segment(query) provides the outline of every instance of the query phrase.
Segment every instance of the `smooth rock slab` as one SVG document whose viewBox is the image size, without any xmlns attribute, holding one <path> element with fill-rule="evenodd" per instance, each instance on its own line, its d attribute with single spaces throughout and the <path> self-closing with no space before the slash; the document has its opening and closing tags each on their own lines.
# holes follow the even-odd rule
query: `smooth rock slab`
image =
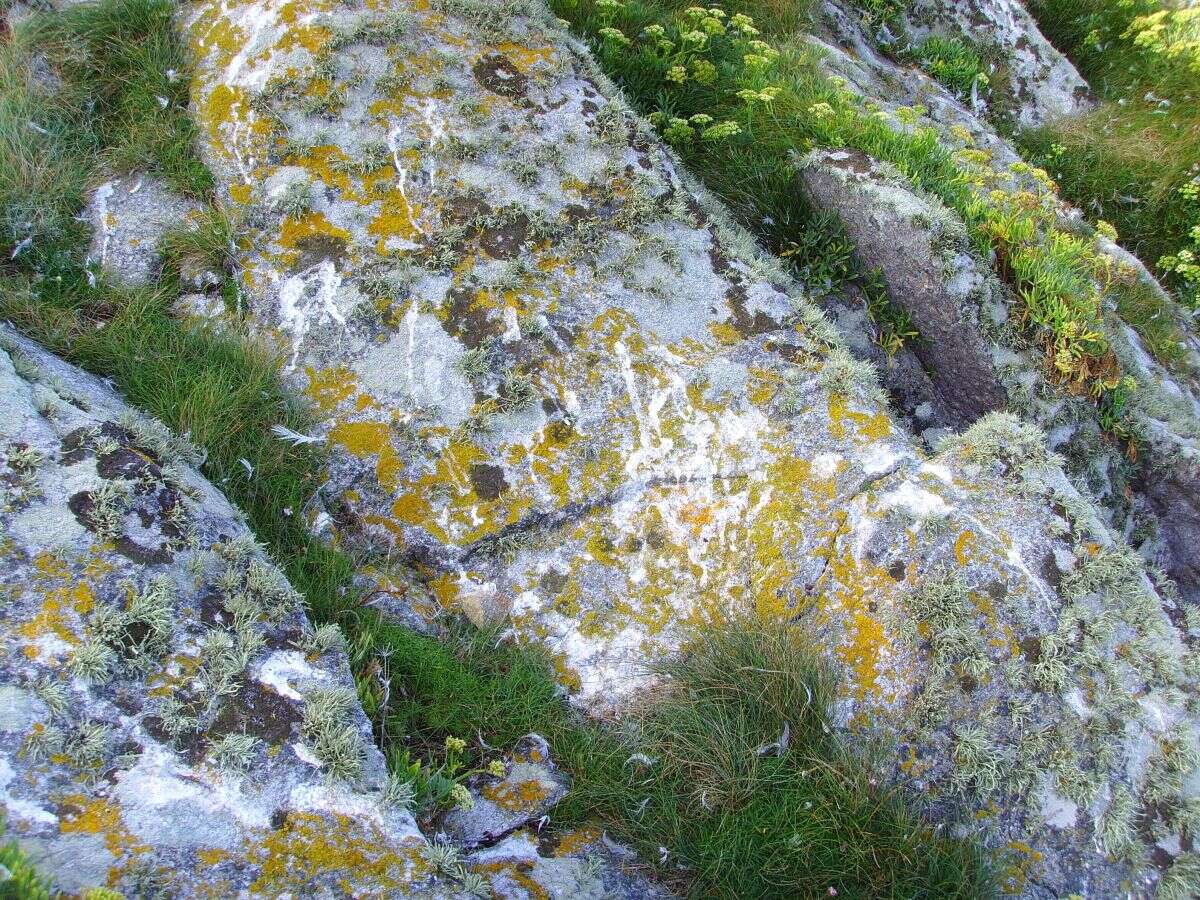
<svg viewBox="0 0 1200 900">
<path fill-rule="evenodd" d="M 880 268 L 890 301 L 908 313 L 921 338 L 914 340 L 912 350 L 930 376 L 933 392 L 922 400 L 935 403 L 942 421 L 959 430 L 985 414 L 1007 407 L 1008 396 L 996 375 L 990 343 L 982 336 L 979 324 L 982 303 L 993 280 L 990 270 L 977 264 L 968 247 L 964 228 L 939 205 L 919 198 L 879 172 L 878 164 L 856 150 L 816 151 L 804 161 L 799 173 L 807 195 L 818 208 L 835 212 L 868 268 Z"/>
<path fill-rule="evenodd" d="M 196 201 L 179 194 L 159 178 L 143 173 L 132 173 L 102 183 L 91 193 L 85 213 L 94 231 L 88 254 L 88 262 L 97 266 L 117 282 L 129 286 L 141 286 L 150 283 L 158 273 L 162 260 L 158 245 L 166 232 L 184 227 L 201 208 Z"/>
<path fill-rule="evenodd" d="M 454 809 L 446 817 L 442 826 L 454 844 L 470 848 L 493 843 L 521 827 L 538 822 L 568 791 L 568 782 L 551 760 L 551 749 L 545 740 L 537 735 L 528 735 L 504 759 L 505 774 L 501 777 L 482 775 L 475 777 L 469 784 L 475 803 L 471 810 Z"/>
</svg>

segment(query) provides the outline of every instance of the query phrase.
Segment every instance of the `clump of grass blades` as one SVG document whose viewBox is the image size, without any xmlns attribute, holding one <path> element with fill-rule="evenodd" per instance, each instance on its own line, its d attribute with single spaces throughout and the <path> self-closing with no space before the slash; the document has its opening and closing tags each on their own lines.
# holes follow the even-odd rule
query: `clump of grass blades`
<svg viewBox="0 0 1200 900">
<path fill-rule="evenodd" d="M 4 869 L 6 876 L 0 883 L 0 900 L 49 900 L 51 895 L 47 884 L 28 857 L 14 840 L 0 846 L 0 866 Z M 0 819 L 0 831 L 4 831 L 4 822 Z"/>
<path fill-rule="evenodd" d="M 973 90 L 977 91 L 987 85 L 988 81 L 983 60 L 977 52 L 960 39 L 931 35 L 911 50 L 912 55 L 930 75 L 961 97 L 969 97 Z"/>
<path fill-rule="evenodd" d="M 754 621 L 701 634 L 685 655 L 657 667 L 669 679 L 665 696 L 648 708 L 640 724 L 640 747 L 649 758 L 658 759 L 645 790 L 650 799 L 634 831 L 646 829 L 692 871 L 691 893 L 701 896 L 817 897 L 830 895 L 884 897 L 973 897 L 987 892 L 988 877 L 973 846 L 935 835 L 884 782 L 868 755 L 851 751 L 826 718 L 835 683 L 821 659 L 795 628 Z"/>
<path fill-rule="evenodd" d="M 194 153 L 195 128 L 185 111 L 189 100 L 185 49 L 172 21 L 175 5 L 157 0 L 124 0 L 120 3 L 92 3 L 77 5 L 53 15 L 35 17 L 31 23 L 30 40 L 54 65 L 71 97 L 55 99 L 87 108 L 108 168 L 118 170 L 144 166 L 149 162 L 182 191 L 199 196 L 211 190 L 212 177 Z"/>
<path fill-rule="evenodd" d="M 800 629 L 750 620 L 700 634 L 683 654 L 656 667 L 666 686 L 622 729 L 580 722 L 561 701 L 543 653 L 500 645 L 490 633 L 457 628 L 447 643 L 377 622 L 378 640 L 397 650 L 391 659 L 393 700 L 385 725 L 384 745 L 400 753 L 424 753 L 434 769 L 447 735 L 473 735 L 476 729 L 504 745 L 533 730 L 549 739 L 557 762 L 572 775 L 572 790 L 553 814 L 559 827 L 597 820 L 652 860 L 669 851 L 659 873 L 691 897 L 825 897 L 831 886 L 843 896 L 900 897 L 974 897 L 987 894 L 992 882 L 973 845 L 936 834 L 884 780 L 867 756 L 851 750 L 826 718 L 834 679 Z"/>
</svg>

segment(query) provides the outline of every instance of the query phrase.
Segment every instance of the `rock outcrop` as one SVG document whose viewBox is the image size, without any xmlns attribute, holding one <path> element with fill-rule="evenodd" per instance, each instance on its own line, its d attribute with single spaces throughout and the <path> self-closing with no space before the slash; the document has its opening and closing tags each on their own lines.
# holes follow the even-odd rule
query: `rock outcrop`
<svg viewBox="0 0 1200 900">
<path fill-rule="evenodd" d="M 104 385 L 3 329 L 0 333 L 0 706 L 0 807 L 9 837 L 15 838 L 57 890 L 73 894 L 104 885 L 130 896 L 184 896 L 527 897 L 533 895 L 644 898 L 665 896 L 634 871 L 629 853 L 596 829 L 537 835 L 565 788 L 543 739 L 530 735 L 506 757 L 503 777 L 478 777 L 470 784 L 477 806 L 449 820 L 450 837 L 427 841 L 394 791 L 355 692 L 340 634 L 328 627 L 314 631 L 302 612 L 302 601 L 255 541 L 237 511 L 195 471 L 195 453 L 160 424 L 134 412 Z"/>
<path fill-rule="evenodd" d="M 895 23 L 869 26 L 858 7 L 849 0 L 822 0 L 816 23 L 817 41 L 838 56 L 846 56 L 863 71 L 872 71 L 888 80 L 870 95 L 882 99 L 894 98 L 898 90 L 950 97 L 929 77 L 894 62 L 887 52 L 904 44 L 917 44 L 931 35 L 963 40 L 980 48 L 991 61 L 992 74 L 999 82 L 998 87 L 1015 125 L 1026 127 L 1039 125 L 1058 116 L 1071 115 L 1088 109 L 1092 104 L 1090 88 L 1071 63 L 1047 41 L 1020 0 L 909 0 Z M 981 112 L 987 105 L 976 98 Z"/>
<path fill-rule="evenodd" d="M 939 421 L 961 431 L 985 414 L 1005 409 L 1009 399 L 995 372 L 991 345 L 979 323 L 994 280 L 989 267 L 979 265 L 970 251 L 963 226 L 942 206 L 916 198 L 893 172 L 891 179 L 880 174 L 880 166 L 859 151 L 815 151 L 800 172 L 806 195 L 821 209 L 836 211 L 860 258 L 879 268 L 890 298 L 907 312 L 920 336 L 910 349 L 930 377 L 932 394 L 920 400 L 936 405 Z"/>
<path fill-rule="evenodd" d="M 9 829 L 60 891 L 108 885 L 141 897 L 169 884 L 182 896 L 313 893 L 349 888 L 369 896 L 428 880 L 424 840 L 408 813 L 383 803 L 384 765 L 358 704 L 343 650 L 320 643 L 303 617 L 300 599 L 254 541 L 240 515 L 195 471 L 195 455 L 160 424 L 133 412 L 103 384 L 5 331 L 0 356 L 0 591 L 4 596 L 0 682 L 0 800 Z"/>
<path fill-rule="evenodd" d="M 1004 74 L 1017 108 L 1016 119 L 1021 126 L 1039 125 L 1050 119 L 1083 111 L 1091 106 L 1091 91 L 1072 63 L 1048 42 L 1021 0 L 915 0 L 905 4 L 904 21 L 912 38 L 919 41 L 931 34 L 965 38 L 989 50 L 1003 61 Z"/>
<path fill-rule="evenodd" d="M 1153 357 L 1135 331 L 1117 317 L 1114 299 L 1104 311 L 1104 332 L 1122 372 L 1137 381 L 1128 412 L 1144 440 L 1136 464 L 1129 461 L 1116 443 L 1106 439 L 1095 404 L 1047 378 L 1043 356 L 1016 324 L 1020 304 L 971 248 L 961 219 L 888 166 L 861 156 L 817 151 L 799 167 L 803 189 L 818 208 L 839 214 L 866 265 L 881 267 L 892 300 L 909 313 L 925 338 L 911 349 L 930 376 L 929 394 L 921 397 L 918 383 L 904 369 L 883 367 L 885 383 L 910 414 L 927 402 L 932 415 L 917 418 L 920 425 L 962 427 L 964 415 L 1005 406 L 1042 427 L 1066 459 L 1075 484 L 1104 505 L 1110 524 L 1173 578 L 1189 603 L 1200 601 L 1200 576 L 1193 547 L 1200 546 L 1200 523 L 1195 498 L 1200 495 L 1200 345 L 1189 317 L 1164 299 L 1165 314 L 1174 316 L 1187 345 L 1171 369 Z M 987 121 L 920 72 L 891 60 L 873 45 L 855 18 L 827 3 L 828 22 L 836 27 L 820 42 L 827 70 L 845 79 L 849 89 L 879 106 L 900 127 L 934 127 L 945 145 L 975 159 L 963 165 L 968 174 L 982 174 L 986 189 L 1040 194 L 1045 190 L 1021 173 L 1030 169 Z M 1138 260 L 1106 239 L 1097 238 L 1100 251 L 1113 259 L 1123 278 L 1161 296 L 1163 290 Z M 1058 202 L 1060 220 L 1069 231 L 1089 231 L 1078 211 Z M 1022 9 L 1021 15 L 1000 17 L 1030 31 L 1025 47 L 1045 42 Z M 928 25 L 940 17 L 927 11 L 920 16 Z M 898 228 L 905 238 L 890 240 Z"/>
<path fill-rule="evenodd" d="M 1195 725 L 1187 710 L 1197 671 L 1189 646 L 1197 630 L 1067 480 L 1037 431 L 1006 415 L 985 417 L 932 460 L 895 424 L 869 374 L 844 351 L 833 329 L 693 184 L 538 3 L 438 0 L 330 6 L 317 1 L 206 3 L 195 5 L 185 26 L 198 64 L 192 91 L 205 152 L 229 212 L 246 227 L 239 260 L 251 318 L 287 348 L 289 377 L 319 406 L 331 459 L 319 502 L 305 512 L 314 529 L 376 556 L 378 572 L 402 563 L 444 607 L 507 624 L 511 637 L 548 646 L 576 703 L 598 713 L 618 711 L 645 682 L 645 661 L 677 650 L 691 628 L 744 613 L 803 620 L 844 673 L 839 715 L 846 728 L 887 737 L 901 748 L 895 771 L 949 820 L 971 809 L 971 828 L 1003 865 L 1008 888 L 1032 896 L 1113 895 L 1195 870 L 1185 831 L 1195 788 Z M 521 833 L 480 854 L 533 853 L 532 839 Z"/>
</svg>

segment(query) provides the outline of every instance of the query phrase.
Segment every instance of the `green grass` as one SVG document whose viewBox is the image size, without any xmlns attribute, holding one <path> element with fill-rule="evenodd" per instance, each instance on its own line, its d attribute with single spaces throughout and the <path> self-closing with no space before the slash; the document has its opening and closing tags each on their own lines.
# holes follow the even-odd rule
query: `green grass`
<svg viewBox="0 0 1200 900">
<path fill-rule="evenodd" d="M 503 745 L 533 730 L 549 739 L 557 762 L 573 777 L 572 790 L 553 815 L 558 827 L 598 822 L 650 861 L 669 851 L 659 874 L 688 897 L 828 897 L 830 888 L 849 897 L 982 897 L 993 893 L 989 872 L 972 843 L 934 834 L 861 750 L 851 751 L 826 718 L 834 680 L 797 628 L 751 621 L 704 633 L 680 656 L 655 667 L 670 682 L 621 729 L 580 723 L 561 702 L 539 654 L 501 645 L 487 632 L 457 630 L 447 644 L 392 626 L 374 625 L 380 641 L 397 650 L 391 658 L 392 690 L 401 692 L 386 720 L 386 741 L 402 759 L 423 751 L 435 768 L 448 735 L 470 740 L 477 729 Z M 464 763 L 481 763 L 476 743 Z M 773 748 L 786 724 L 788 745 Z"/>
<path fill-rule="evenodd" d="M 105 166 L 148 163 L 191 191 L 202 193 L 208 178 L 175 138 L 189 133 L 182 106 L 148 106 L 138 101 L 144 86 L 162 83 L 139 66 L 186 70 L 182 49 L 172 36 L 168 0 L 104 0 L 97 6 L 37 21 L 35 30 L 0 48 L 0 168 L 5 208 L 22 200 L 22 191 L 46 187 L 45 203 L 25 206 L 40 217 L 26 230 L 6 233 L 11 244 L 30 236 L 34 241 L 0 277 L 0 314 L 55 352 L 115 382 L 130 402 L 185 433 L 208 454 L 203 470 L 239 507 L 307 602 L 314 623 L 338 622 L 347 635 L 358 691 L 395 774 L 426 786 L 422 814 L 435 819 L 453 781 L 494 753 L 532 730 L 546 735 L 574 787 L 554 816 L 562 824 L 599 821 L 654 860 L 663 846 L 670 851 L 662 871 L 692 896 L 826 896 L 831 885 L 848 896 L 977 896 L 987 892 L 988 878 L 973 846 L 934 834 L 907 808 L 901 795 L 874 782 L 870 760 L 846 749 L 823 718 L 833 684 L 799 634 L 756 625 L 709 633 L 686 656 L 663 667 L 674 683 L 643 716 L 620 728 L 584 721 L 564 703 L 542 652 L 498 643 L 495 635 L 456 625 L 445 643 L 385 622 L 362 603 L 350 584 L 356 560 L 307 536 L 298 514 L 319 483 L 322 460 L 310 449 L 293 447 L 270 434 L 276 423 L 301 431 L 309 425 L 305 411 L 281 386 L 277 353 L 233 333 L 191 328 L 167 312 L 177 284 L 169 271 L 159 286 L 135 291 L 90 281 L 82 263 L 85 236 L 74 219 L 86 186 Z M 79 45 L 64 72 L 66 90 L 54 96 L 36 92 L 28 75 L 29 48 L 50 36 L 58 47 Z M 168 243 L 171 261 L 226 262 L 229 226 L 215 214 L 203 234 Z M 792 736 L 786 751 L 763 757 L 757 748 L 778 737 L 785 720 Z M 638 753 L 660 760 L 647 770 L 637 764 Z M 41 123 L 48 134 L 23 127 L 28 120 Z"/>
<path fill-rule="evenodd" d="M 984 59 L 971 47 L 961 39 L 931 35 L 910 50 L 913 58 L 934 78 L 962 98 L 969 98 L 974 90 L 980 90 L 988 84 Z"/>
<path fill-rule="evenodd" d="M 1095 219 L 1105 219 L 1117 228 L 1124 245 L 1161 274 L 1191 308 L 1200 307 L 1200 269 L 1190 275 L 1176 263 L 1159 264 L 1160 260 L 1177 256 L 1181 248 L 1200 253 L 1200 197 L 1185 193 L 1200 175 L 1200 43 L 1173 56 L 1138 19 L 1168 9 L 1162 0 L 1035 0 L 1029 7 L 1052 42 L 1070 57 L 1103 100 L 1097 110 L 1021 134 L 1021 151 L 1047 168 L 1060 184 L 1063 195 Z M 1192 39 L 1200 42 L 1200 11 L 1177 13 L 1192 16 Z"/>
<path fill-rule="evenodd" d="M 0 900 L 49 900 L 51 894 L 45 881 L 15 841 L 10 841 L 0 846 L 0 864 L 6 875 L 0 882 Z M 0 819 L 0 833 L 4 824 Z"/>
</svg>

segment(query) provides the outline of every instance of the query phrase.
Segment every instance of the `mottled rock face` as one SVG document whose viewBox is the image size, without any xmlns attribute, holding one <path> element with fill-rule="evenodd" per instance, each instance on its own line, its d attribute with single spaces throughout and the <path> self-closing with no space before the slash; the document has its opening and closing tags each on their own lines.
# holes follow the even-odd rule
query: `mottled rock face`
<svg viewBox="0 0 1200 900">
<path fill-rule="evenodd" d="M 1103 435 L 1095 406 L 1047 381 L 1040 355 L 1011 324 L 1018 317 L 1012 294 L 986 275 L 990 266 L 948 246 L 933 247 L 944 274 L 928 266 L 923 272 L 912 248 L 962 227 L 955 215 L 877 162 L 856 164 L 857 173 L 821 154 L 812 155 L 801 177 L 814 202 L 843 216 L 867 265 L 883 267 L 892 298 L 917 318 L 937 305 L 939 293 L 943 308 L 932 321 L 934 335 L 947 334 L 941 316 L 969 326 L 972 316 L 962 319 L 964 299 L 969 312 L 979 309 L 977 334 L 913 347 L 932 376 L 927 387 L 901 362 L 884 376 L 889 390 L 921 426 L 955 420 L 953 414 L 996 405 L 994 386 L 975 378 L 938 377 L 939 372 L 955 374 L 963 361 L 987 365 L 980 345 L 989 347 L 996 376 L 1003 385 L 1009 406 L 1047 431 L 1054 449 L 1066 455 L 1073 481 L 1105 506 L 1110 525 L 1138 544 L 1140 552 L 1170 575 L 1188 604 L 1200 602 L 1200 578 L 1194 548 L 1200 544 L 1195 497 L 1200 495 L 1200 345 L 1185 313 L 1174 312 L 1187 342 L 1185 359 L 1169 371 L 1144 349 L 1137 334 L 1108 310 L 1105 334 L 1121 366 L 1138 384 L 1129 411 L 1146 438 L 1135 466 Z M 827 0 L 825 40 L 810 38 L 821 50 L 823 67 L 890 115 L 920 107 L 917 123 L 938 130 L 942 144 L 987 162 L 985 168 L 1002 176 L 993 185 L 1009 194 L 1029 188 L 1028 176 L 1012 177 L 1026 167 L 1010 144 L 996 133 L 981 109 L 969 108 L 919 71 L 891 60 L 863 33 L 860 18 L 838 0 Z M 1037 59 L 1044 41 L 1019 4 L 961 3 L 924 0 L 909 7 L 915 37 L 932 30 L 953 34 L 955 21 L 974 21 L 991 36 L 992 16 L 1000 23 L 999 34 L 1028 30 L 1028 37 L 1003 52 L 1013 73 L 1022 71 L 1021 58 Z M 1150 272 L 1134 256 L 1106 239 L 1097 238 L 1097 250 L 1114 260 L 1124 279 L 1134 279 L 1172 305 Z M 904 240 L 888 241 L 871 225 L 898 207 L 912 212 Z M 1080 212 L 1058 203 L 1058 215 L 1069 230 L 1083 218 Z M 855 310 L 844 307 L 836 312 L 839 326 L 855 328 Z M 1035 103 L 1025 105 L 1022 119 L 1037 120 Z M 850 337 L 857 356 L 872 356 Z M 1048 56 L 1046 72 L 1056 72 L 1058 63 Z M 1052 83 L 1071 84 L 1070 77 Z"/>
<path fill-rule="evenodd" d="M 948 817 L 965 801 L 1016 892 L 1111 894 L 1134 886 L 1131 859 L 1146 859 L 1158 834 L 1180 834 L 1195 731 L 1184 709 L 1195 667 L 1154 586 L 1063 476 L 1040 434 L 1007 417 L 987 418 L 935 459 L 925 459 L 894 423 L 876 392 L 821 317 L 706 204 L 652 137 L 633 122 L 574 45 L 531 4 L 397 2 L 369 9 L 307 0 L 280 5 L 262 2 L 197 4 L 186 27 L 198 65 L 192 90 L 205 147 L 226 202 L 250 229 L 240 258 L 252 316 L 289 348 L 288 373 L 320 409 L 332 458 L 320 503 L 307 512 L 315 530 L 414 568 L 439 603 L 479 620 L 507 621 L 511 637 L 549 646 L 575 702 L 598 712 L 617 710 L 645 683 L 645 662 L 677 649 L 690 629 L 742 613 L 804 619 L 845 673 L 838 713 L 849 728 L 887 735 L 901 746 L 898 769 Z M 532 842 L 520 835 L 482 853 L 518 860 Z"/>
<path fill-rule="evenodd" d="M 1138 336 L 1110 313 L 1106 332 L 1122 367 L 1139 385 L 1130 410 L 1146 436 L 1131 485 L 1124 471 L 1135 469 L 1116 444 L 1102 437 L 1098 410 L 1089 398 L 1075 396 L 1046 376 L 1043 355 L 1017 327 L 1019 302 L 969 246 L 962 221 L 937 200 L 922 193 L 892 168 L 854 152 L 816 151 L 803 160 L 799 173 L 805 195 L 819 208 L 839 215 L 866 266 L 880 267 L 891 301 L 908 312 L 922 337 L 910 349 L 930 375 L 927 397 L 900 373 L 884 375 L 890 389 L 893 377 L 901 381 L 893 394 L 909 405 L 928 403 L 936 418 L 960 429 L 990 409 L 1013 408 L 1048 432 L 1052 448 L 1070 458 L 1072 478 L 1081 490 L 1100 500 L 1117 530 L 1147 534 L 1141 552 L 1168 572 L 1189 604 L 1200 598 L 1200 579 L 1193 547 L 1200 545 L 1200 528 L 1195 499 L 1200 491 L 1200 387 L 1193 372 L 1167 370 L 1142 349 Z M 1110 243 L 1099 246 L 1132 276 L 1158 287 L 1140 263 Z"/>
<path fill-rule="evenodd" d="M 959 430 L 985 414 L 1005 408 L 1008 398 L 995 373 L 990 342 L 983 337 L 979 324 L 982 303 L 994 281 L 988 268 L 977 263 L 967 244 L 965 230 L 945 209 L 919 199 L 880 172 L 876 163 L 857 151 L 817 151 L 799 171 L 806 195 L 820 208 L 836 212 L 860 257 L 881 271 L 890 299 L 907 311 L 921 337 L 911 349 L 930 376 L 932 395 L 921 400 L 935 404 L 943 421 Z"/>
<path fill-rule="evenodd" d="M 200 207 L 196 202 L 180 195 L 158 178 L 140 172 L 102 182 L 90 195 L 86 214 L 94 232 L 88 254 L 88 262 L 102 270 L 118 283 L 131 286 L 147 285 L 158 274 L 162 261 L 158 245 L 168 231 L 185 228 Z"/>
<path fill-rule="evenodd" d="M 920 38 L 932 33 L 966 37 L 999 52 L 1007 67 L 1012 90 L 1018 105 L 1018 121 L 1023 126 L 1034 126 L 1054 117 L 1081 112 L 1090 106 L 1090 89 L 1069 61 L 1045 39 L 1021 0 L 913 0 L 906 5 L 905 20 L 915 37 Z"/>
<path fill-rule="evenodd" d="M 471 848 L 495 844 L 523 826 L 543 824 L 549 820 L 548 812 L 566 793 L 569 783 L 552 762 L 550 745 L 540 736 L 528 735 L 500 763 L 496 772 L 477 775 L 468 783 L 476 801 L 470 810 L 450 810 L 443 823 L 443 831 L 457 844 Z"/>
<path fill-rule="evenodd" d="M 188 451 L 159 424 L 136 414 L 102 384 L 5 332 L 0 333 L 0 674 L 0 804 L 8 828 L 58 889 L 73 893 L 105 884 L 142 897 L 156 885 L 186 896 L 328 892 L 348 885 L 368 896 L 428 880 L 422 838 L 409 815 L 380 803 L 384 764 L 356 702 L 344 652 L 316 644 L 292 589 L 251 538 L 238 513 L 194 470 Z M 330 781 L 328 763 L 339 740 L 348 781 Z"/>
</svg>

